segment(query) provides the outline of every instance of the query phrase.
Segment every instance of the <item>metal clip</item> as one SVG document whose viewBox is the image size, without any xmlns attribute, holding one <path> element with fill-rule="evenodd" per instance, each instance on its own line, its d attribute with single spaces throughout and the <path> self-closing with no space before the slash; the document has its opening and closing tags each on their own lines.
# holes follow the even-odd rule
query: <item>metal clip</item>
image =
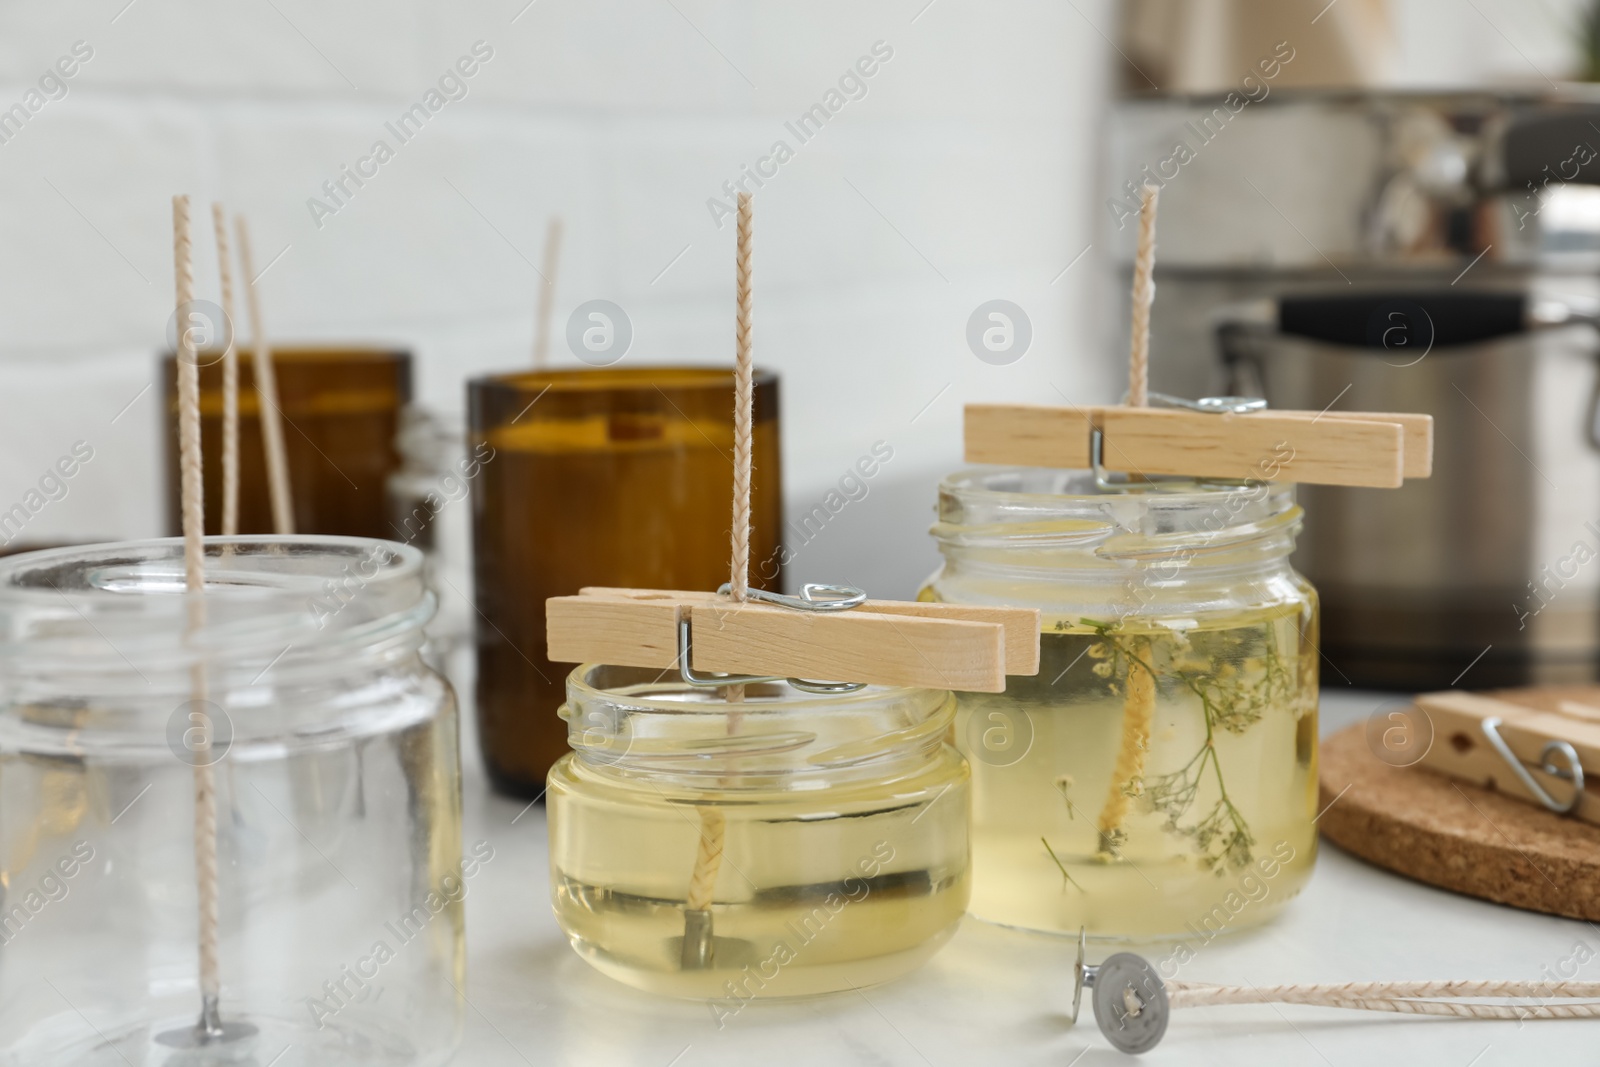
<svg viewBox="0 0 1600 1067">
<path fill-rule="evenodd" d="M 1181 409 L 1205 413 L 1228 414 L 1242 414 L 1268 409 L 1268 401 L 1260 397 L 1234 396 L 1221 396 L 1205 397 L 1194 400 L 1158 393 L 1148 393 L 1153 406 Z"/>
<path fill-rule="evenodd" d="M 699 674 L 692 669 L 692 631 L 690 618 L 687 614 L 680 618 L 678 625 L 678 658 L 683 681 L 692 686 L 706 688 L 783 681 L 803 692 L 825 695 L 845 694 L 865 689 L 867 684 L 762 676 L 726 674 Z M 799 596 L 789 596 L 758 589 L 748 589 L 747 594 L 750 599 L 794 609 L 819 612 L 835 612 L 855 608 L 866 601 L 868 595 L 861 589 L 851 586 L 822 583 L 805 583 Z M 731 593 L 731 583 L 725 583 L 717 590 L 722 596 Z"/>
<path fill-rule="evenodd" d="M 1515 773 L 1526 788 L 1548 809 L 1558 814 L 1570 814 L 1576 811 L 1584 797 L 1585 783 L 1584 773 L 1578 753 L 1570 743 L 1560 739 L 1547 742 L 1540 754 L 1538 769 L 1548 775 L 1574 784 L 1571 798 L 1565 803 L 1556 801 L 1533 777 L 1500 734 L 1498 728 L 1504 721 L 1498 716 L 1482 719 L 1481 728 L 1490 744 Z M 1558 767 L 1552 760 L 1552 753 L 1559 753 L 1567 762 L 1567 768 Z"/>
<path fill-rule="evenodd" d="M 857 587 L 824 583 L 805 583 L 799 596 L 790 596 L 755 588 L 747 589 L 747 595 L 750 599 L 796 609 L 823 612 L 841 611 L 856 607 L 866 601 L 868 595 Z M 730 595 L 732 588 L 731 583 L 724 583 L 717 589 L 718 595 Z"/>
</svg>

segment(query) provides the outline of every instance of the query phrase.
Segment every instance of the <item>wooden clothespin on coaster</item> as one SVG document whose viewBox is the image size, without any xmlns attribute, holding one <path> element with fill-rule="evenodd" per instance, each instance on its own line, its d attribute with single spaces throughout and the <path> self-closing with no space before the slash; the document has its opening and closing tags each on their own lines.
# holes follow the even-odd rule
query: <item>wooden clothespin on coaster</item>
<svg viewBox="0 0 1600 1067">
<path fill-rule="evenodd" d="M 1554 712 L 1485 696 L 1455 690 L 1417 696 L 1415 703 L 1426 715 L 1433 729 L 1432 742 L 1420 763 L 1438 773 L 1496 790 L 1562 814 L 1572 814 L 1586 822 L 1600 824 L 1600 794 L 1589 786 L 1600 774 L 1600 708 L 1563 700 Z"/>
<path fill-rule="evenodd" d="M 1167 475 L 1236 480 L 1285 481 L 1333 485 L 1395 488 L 1407 478 L 1427 478 L 1432 468 L 1432 416 L 1421 414 L 1348 412 L 1268 411 L 1265 399 L 1241 397 L 1215 397 L 1192 401 L 1147 392 L 1149 311 L 1153 296 L 1155 189 L 1146 186 L 1135 266 L 1129 396 L 1127 405 L 1082 407 L 971 403 L 965 407 L 965 461 L 972 463 L 1126 472 L 1137 477 Z M 1147 407 L 1149 399 L 1166 406 Z"/>
</svg>

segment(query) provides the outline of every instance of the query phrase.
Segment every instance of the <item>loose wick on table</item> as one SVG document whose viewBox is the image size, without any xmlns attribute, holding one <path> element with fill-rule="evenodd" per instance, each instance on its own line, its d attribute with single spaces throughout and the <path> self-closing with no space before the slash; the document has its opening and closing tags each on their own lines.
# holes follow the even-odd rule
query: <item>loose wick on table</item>
<svg viewBox="0 0 1600 1067">
<path fill-rule="evenodd" d="M 1091 990 L 1095 1020 L 1103 1036 L 1120 1051 L 1137 1055 L 1152 1050 L 1164 1037 L 1173 1008 L 1276 1003 L 1476 1019 L 1563 1019 L 1600 1017 L 1600 982 L 1547 982 L 1476 980 L 1358 982 L 1338 984 L 1299 984 L 1268 986 L 1229 986 L 1163 980 L 1149 961 L 1133 953 L 1119 951 L 1097 966 L 1085 965 L 1086 932 L 1080 929 L 1071 1019 L 1077 1021 L 1083 991 Z M 1522 1001 L 1526 1003 L 1487 1003 L 1483 1000 Z M 1562 999 L 1582 1001 L 1564 1004 L 1551 1003 Z"/>
<path fill-rule="evenodd" d="M 1266 987 L 1213 985 L 1201 983 L 1166 983 L 1170 1003 L 1173 1008 L 1266 1003 L 1283 1003 L 1484 1019 L 1569 1018 L 1600 1017 L 1600 981 L 1541 983 L 1537 981 L 1449 980 L 1287 985 Z M 1489 1004 L 1461 1001 L 1467 999 L 1531 999 L 1541 1001 L 1561 999 L 1596 1000 L 1590 1004 Z"/>
<path fill-rule="evenodd" d="M 272 353 L 264 327 L 259 294 L 259 277 L 255 275 L 248 225 L 244 217 L 240 214 L 235 220 L 240 259 L 251 322 L 253 362 L 259 405 L 274 531 L 279 534 L 293 534 L 295 530 L 288 466 L 282 427 L 282 418 Z"/>
</svg>

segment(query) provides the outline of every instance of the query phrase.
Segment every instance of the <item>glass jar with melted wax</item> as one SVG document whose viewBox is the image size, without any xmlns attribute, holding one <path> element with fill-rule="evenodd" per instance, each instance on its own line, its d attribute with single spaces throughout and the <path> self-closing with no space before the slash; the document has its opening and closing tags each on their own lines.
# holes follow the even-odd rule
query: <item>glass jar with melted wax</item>
<svg viewBox="0 0 1600 1067">
<path fill-rule="evenodd" d="M 655 671 L 589 665 L 571 673 L 563 714 L 573 750 L 551 770 L 549 800 L 552 893 L 555 915 L 579 955 L 610 977 L 652 992 L 707 1000 L 721 1023 L 752 999 L 832 992 L 887 981 L 920 965 L 952 936 L 969 902 L 969 774 L 965 761 L 947 742 L 956 702 L 948 692 L 875 687 L 844 695 L 815 695 L 778 682 L 747 685 L 743 703 L 727 703 L 720 689 L 695 688 Z"/>
<path fill-rule="evenodd" d="M 973 764 L 974 915 L 1002 924 L 1109 939 L 1203 938 L 1255 925 L 1271 917 L 1304 886 L 1314 864 L 1318 663 L 1316 594 L 1288 561 L 1302 517 L 1291 486 L 1266 483 L 1136 482 L 1102 488 L 1087 472 L 990 468 L 959 472 L 944 480 L 934 529 L 945 562 L 921 592 L 921 600 L 1041 608 L 1041 669 L 1036 677 L 1013 677 L 1005 694 L 960 694 L 955 738 Z"/>
</svg>

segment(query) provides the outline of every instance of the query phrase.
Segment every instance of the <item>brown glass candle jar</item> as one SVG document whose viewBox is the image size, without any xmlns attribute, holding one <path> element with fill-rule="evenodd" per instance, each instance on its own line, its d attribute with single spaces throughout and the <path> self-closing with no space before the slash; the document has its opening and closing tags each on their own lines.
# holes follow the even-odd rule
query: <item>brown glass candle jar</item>
<svg viewBox="0 0 1600 1067">
<path fill-rule="evenodd" d="M 411 358 L 409 352 L 380 348 L 274 347 L 273 353 L 296 532 L 397 539 L 390 524 L 386 501 L 386 481 L 401 465 L 396 443 L 401 408 L 411 399 Z M 274 533 L 251 352 L 239 352 L 240 489 L 238 534 Z M 202 353 L 200 374 L 206 532 L 220 532 L 222 500 L 222 368 L 220 353 Z M 170 355 L 163 362 L 169 531 L 180 532 L 175 365 Z"/>
<path fill-rule="evenodd" d="M 571 664 L 554 665 L 545 657 L 545 600 L 595 585 L 712 591 L 729 579 L 734 389 L 731 368 L 648 367 L 588 369 L 494 376 L 473 380 L 468 385 L 469 450 L 483 461 L 472 496 L 478 657 L 477 714 L 485 766 L 497 790 L 533 797 L 541 793 L 551 765 L 568 751 L 566 728 L 557 716 Z M 753 535 L 749 568 L 752 585 L 780 587 L 781 494 L 777 376 L 757 370 L 754 393 Z"/>
</svg>

